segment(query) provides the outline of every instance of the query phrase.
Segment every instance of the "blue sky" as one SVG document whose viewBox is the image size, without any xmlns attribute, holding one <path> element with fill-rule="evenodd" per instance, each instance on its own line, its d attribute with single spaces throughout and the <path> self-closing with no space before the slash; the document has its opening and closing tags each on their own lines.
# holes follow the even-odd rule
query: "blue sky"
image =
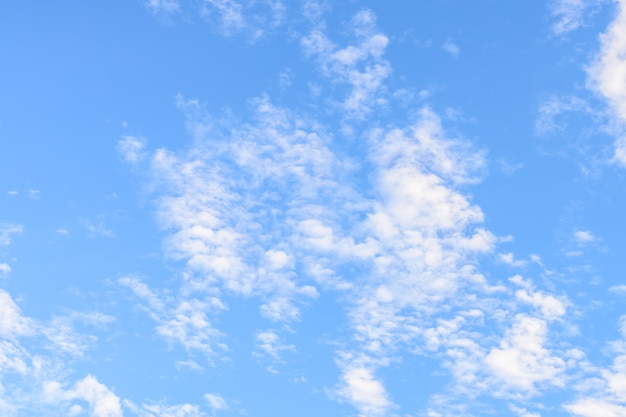
<svg viewBox="0 0 626 417">
<path fill-rule="evenodd" d="M 312 0 L 148 0 L 97 2 L 35 2 L 27 0 L 0 5 L 0 414 L 8 416 L 180 417 L 219 416 L 518 416 L 626 416 L 626 294 L 623 208 L 626 204 L 626 0 L 553 0 L 548 2 L 433 0 L 386 5 L 372 1 L 327 2 Z"/>
</svg>

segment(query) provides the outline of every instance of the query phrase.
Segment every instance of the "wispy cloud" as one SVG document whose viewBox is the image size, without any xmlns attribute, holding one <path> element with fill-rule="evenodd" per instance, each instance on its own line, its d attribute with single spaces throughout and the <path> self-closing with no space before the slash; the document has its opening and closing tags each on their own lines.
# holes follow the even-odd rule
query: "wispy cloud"
<svg viewBox="0 0 626 417">
<path fill-rule="evenodd" d="M 16 224 L 12 224 L 0 223 L 0 245 L 8 245 L 11 243 L 12 235 L 22 233 L 23 229 L 21 225 Z"/>
<path fill-rule="evenodd" d="M 70 313 L 66 316 L 58 316 L 47 322 L 35 320 L 24 315 L 14 299 L 6 292 L 0 289 L 0 364 L 0 379 L 10 374 L 14 383 L 2 387 L 2 400 L 0 400 L 0 411 L 5 415 L 16 415 L 18 409 L 22 412 L 36 412 L 42 407 L 63 414 L 80 412 L 82 408 L 77 402 L 86 402 L 92 415 L 98 417 L 117 417 L 122 415 L 118 398 L 107 388 L 90 375 L 75 382 L 72 388 L 64 389 L 64 380 L 75 379 L 73 371 L 69 368 L 69 364 L 76 359 L 82 357 L 86 350 L 97 340 L 94 336 L 78 333 L 73 326 L 73 322 L 80 321 L 85 324 L 98 325 L 110 322 L 113 318 L 99 313 Z"/>
<path fill-rule="evenodd" d="M 119 279 L 118 283 L 132 290 L 134 294 L 143 301 L 142 307 L 157 324 L 155 329 L 156 333 L 170 343 L 179 344 L 192 355 L 197 352 L 202 353 L 210 364 L 217 354 L 226 351 L 227 347 L 221 341 L 222 334 L 210 323 L 210 317 L 216 312 L 224 309 L 225 305 L 216 297 L 203 297 L 202 299 L 189 297 L 178 300 L 171 297 L 159 296 L 137 277 L 127 276 Z"/>
<path fill-rule="evenodd" d="M 226 401 L 222 396 L 216 393 L 207 393 L 203 396 L 207 402 L 212 410 L 216 411 L 220 411 L 229 409 L 228 403 Z"/>
<path fill-rule="evenodd" d="M 125 161 L 132 164 L 136 164 L 140 162 L 146 155 L 145 150 L 147 143 L 146 139 L 142 137 L 128 136 L 124 136 L 118 141 L 117 148 L 119 154 L 123 157 Z"/>
<path fill-rule="evenodd" d="M 443 51 L 444 51 L 453 57 L 456 58 L 459 56 L 461 51 L 458 45 L 450 40 L 446 40 L 442 45 L 441 47 Z"/>
<path fill-rule="evenodd" d="M 159 225 L 166 234 L 164 245 L 166 256 L 185 265 L 176 289 L 169 291 L 154 290 L 135 277 L 124 277 L 118 282 L 134 291 L 146 313 L 155 320 L 155 333 L 189 351 L 203 353 L 210 362 L 220 348 L 221 331 L 214 326 L 214 316 L 224 309 L 226 297 L 253 297 L 260 301 L 259 313 L 272 324 L 255 331 L 256 355 L 280 362 L 299 347 L 285 341 L 280 329 L 302 318 L 301 312 L 324 291 L 339 291 L 346 316 L 347 341 L 337 344 L 335 359 L 339 374 L 331 395 L 352 405 L 362 417 L 390 416 L 396 406 L 385 379 L 385 368 L 409 354 L 437 360 L 451 383 L 431 399 L 428 412 L 436 417 L 455 407 L 464 407 L 464 415 L 473 415 L 466 399 L 487 396 L 501 400 L 502 407 L 524 417 L 537 415 L 528 402 L 548 389 L 564 389 L 572 379 L 572 370 L 586 361 L 584 353 L 554 336 L 559 326 L 566 326 L 571 305 L 567 297 L 539 287 L 531 278 L 517 275 L 508 279 L 483 275 L 480 264 L 486 257 L 526 271 L 544 266 L 538 255 L 530 255 L 530 262 L 497 248 L 499 239 L 484 225 L 484 214 L 467 189 L 483 180 L 487 166 L 485 153 L 451 131 L 433 108 L 423 106 L 403 123 L 369 124 L 366 119 L 393 99 L 384 83 L 393 69 L 383 55 L 390 39 L 376 28 L 374 13 L 362 11 L 351 20 L 351 38 L 344 47 L 330 39 L 320 20 L 299 42 L 308 58 L 314 62 L 324 78 L 338 88 L 329 93 L 319 88 L 320 96 L 335 105 L 334 121 L 352 121 L 361 141 L 358 155 L 345 156 L 341 134 L 302 111 L 277 106 L 267 95 L 250 101 L 250 110 L 237 120 L 222 120 L 208 113 L 200 101 L 179 96 L 176 103 L 185 116 L 193 145 L 185 151 L 140 148 L 143 156 L 138 165 L 150 176 Z M 566 98 L 546 102 L 538 129 L 559 129 L 555 117 L 566 111 L 586 111 L 587 102 Z M 233 27 L 245 16 L 236 2 L 206 2 L 218 14 L 230 10 Z M 581 229 L 572 237 L 587 245 L 596 236 Z M 217 397 L 209 397 L 214 410 L 223 407 Z M 127 138 L 121 139 L 119 150 L 124 156 Z"/>
<path fill-rule="evenodd" d="M 156 14 L 169 15 L 179 11 L 180 7 L 178 0 L 145 0 L 144 6 L 149 9 L 152 13 Z"/>
<path fill-rule="evenodd" d="M 387 100 L 384 81 L 391 73 L 390 63 L 382 57 L 389 40 L 386 36 L 376 29 L 376 16 L 371 12 L 366 10 L 357 14 L 353 19 L 350 26 L 353 31 L 356 44 L 345 47 L 339 47 L 328 38 L 321 27 L 316 28 L 300 40 L 306 55 L 317 61 L 323 74 L 335 83 L 345 83 L 351 88 L 347 97 L 338 105 L 348 118 L 362 119 L 372 112 L 375 107 L 386 105 Z"/>
<path fill-rule="evenodd" d="M 595 0 L 552 0 L 550 7 L 552 16 L 554 20 L 552 26 L 553 33 L 559 36 L 564 35 L 581 27 L 585 22 L 586 13 L 589 8 L 598 2 Z"/>
</svg>

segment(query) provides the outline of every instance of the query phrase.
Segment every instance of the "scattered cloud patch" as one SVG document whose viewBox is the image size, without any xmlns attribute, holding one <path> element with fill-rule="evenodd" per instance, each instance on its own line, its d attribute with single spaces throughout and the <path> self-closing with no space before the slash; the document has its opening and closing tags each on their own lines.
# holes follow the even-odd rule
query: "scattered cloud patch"
<svg viewBox="0 0 626 417">
<path fill-rule="evenodd" d="M 561 36 L 578 29 L 585 23 L 586 11 L 596 2 L 592 0 L 552 0 L 550 7 L 551 14 L 554 20 L 552 26 L 553 33 L 558 36 Z"/>
<path fill-rule="evenodd" d="M 458 45 L 450 40 L 446 40 L 442 45 L 442 50 L 447 53 L 451 56 L 455 58 L 459 56 L 461 51 Z"/>
<path fill-rule="evenodd" d="M 357 44 L 341 48 L 331 41 L 324 32 L 322 27 L 316 28 L 300 40 L 306 56 L 316 60 L 323 74 L 334 83 L 348 84 L 350 91 L 347 96 L 338 106 L 348 118 L 362 119 L 372 112 L 375 107 L 384 106 L 387 102 L 384 80 L 391 74 L 391 68 L 389 62 L 382 57 L 389 41 L 388 37 L 376 29 L 376 16 L 371 12 L 366 10 L 359 13 L 353 18 L 351 26 Z"/>
<path fill-rule="evenodd" d="M 145 148 L 147 144 L 146 139 L 141 137 L 127 136 L 123 136 L 118 142 L 117 147 L 118 153 L 123 157 L 125 161 L 131 164 L 136 164 L 142 161 L 146 155 L 145 154 Z"/>
<path fill-rule="evenodd" d="M 219 411 L 228 410 L 229 408 L 228 404 L 224 398 L 220 395 L 215 393 L 205 393 L 204 398 L 208 403 L 210 408 L 215 411 Z"/>
<path fill-rule="evenodd" d="M 176 0 L 146 0 L 144 4 L 146 8 L 154 14 L 161 15 L 170 15 L 180 10 L 180 3 Z"/>
<path fill-rule="evenodd" d="M 12 224 L 0 223 L 0 245 L 8 246 L 11 243 L 12 235 L 18 234 L 22 233 L 23 229 L 21 225 L 16 224 Z"/>
</svg>

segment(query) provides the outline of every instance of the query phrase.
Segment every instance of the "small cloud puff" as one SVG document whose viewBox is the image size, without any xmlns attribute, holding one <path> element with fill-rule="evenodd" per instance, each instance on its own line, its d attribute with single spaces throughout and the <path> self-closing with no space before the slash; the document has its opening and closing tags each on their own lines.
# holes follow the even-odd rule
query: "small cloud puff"
<svg viewBox="0 0 626 417">
<path fill-rule="evenodd" d="M 581 246 L 597 241 L 598 239 L 591 231 L 585 230 L 578 230 L 574 232 L 574 239 L 577 244 Z"/>
<path fill-rule="evenodd" d="M 226 410 L 229 408 L 227 403 L 221 395 L 214 393 L 206 393 L 204 396 L 205 400 L 208 402 L 210 407 L 215 411 Z"/>
<path fill-rule="evenodd" d="M 446 52 L 455 58 L 459 56 L 460 53 L 460 49 L 458 45 L 449 40 L 446 40 L 442 45 L 442 50 Z"/>
<path fill-rule="evenodd" d="M 118 151 L 125 161 L 130 163 L 134 165 L 142 161 L 146 155 L 145 148 L 147 144 L 146 139 L 141 137 L 127 136 L 123 136 L 121 140 L 118 141 L 117 148 Z"/>
</svg>

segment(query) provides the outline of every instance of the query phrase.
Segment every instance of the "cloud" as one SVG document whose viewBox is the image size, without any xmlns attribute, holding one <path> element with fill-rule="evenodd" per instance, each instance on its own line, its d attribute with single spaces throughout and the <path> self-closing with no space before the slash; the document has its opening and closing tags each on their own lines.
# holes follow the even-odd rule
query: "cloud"
<svg viewBox="0 0 626 417">
<path fill-rule="evenodd" d="M 456 58 L 458 57 L 460 53 L 460 49 L 458 45 L 453 42 L 449 40 L 446 40 L 442 45 L 441 49 L 453 57 Z"/>
<path fill-rule="evenodd" d="M 20 309 L 14 301 L 10 294 L 3 290 L 0 290 L 0 336 L 7 339 L 14 339 L 21 336 L 30 335 L 35 332 L 35 324 L 29 319 L 23 316 Z"/>
<path fill-rule="evenodd" d="M 534 393 L 538 383 L 547 382 L 552 385 L 560 386 L 564 384 L 562 377 L 566 367 L 565 361 L 551 352 L 543 346 L 546 341 L 546 321 L 521 314 L 515 318 L 513 326 L 508 332 L 498 348 L 492 349 L 486 358 L 486 362 L 495 376 L 499 378 L 504 388 L 513 387 L 516 392 L 529 393 Z"/>
<path fill-rule="evenodd" d="M 268 356 L 274 360 L 274 361 L 281 362 L 281 352 L 285 351 L 294 352 L 296 351 L 295 345 L 286 344 L 281 341 L 280 337 L 276 331 L 272 329 L 258 332 L 256 336 L 256 347 L 262 356 Z"/>
<path fill-rule="evenodd" d="M 364 367 L 356 367 L 350 367 L 342 373 L 342 377 L 343 383 L 337 392 L 340 396 L 350 401 L 360 412 L 362 416 L 376 416 L 385 415 L 391 404 L 386 391 L 380 382 L 373 376 L 372 371 Z"/>
<path fill-rule="evenodd" d="M 571 413 L 575 416 L 588 417 L 595 417 L 599 416 L 606 417 L 620 417 L 626 415 L 626 407 L 603 400 L 593 399 L 582 399 L 564 406 L 565 410 Z"/>
<path fill-rule="evenodd" d="M 9 264 L 5 263 L 0 263 L 0 276 L 7 276 L 11 272 L 11 268 Z"/>
<path fill-rule="evenodd" d="M 170 15 L 180 10 L 180 3 L 176 0 L 145 0 L 144 5 L 154 14 Z"/>
<path fill-rule="evenodd" d="M 124 159 L 127 162 L 134 165 L 140 162 L 144 159 L 146 155 L 145 150 L 147 143 L 146 139 L 141 137 L 127 136 L 123 136 L 118 142 L 117 146 L 117 150 Z"/>
<path fill-rule="evenodd" d="M 606 351 L 614 355 L 612 364 L 605 367 L 591 367 L 592 372 L 586 375 L 587 379 L 582 381 L 579 396 L 576 400 L 566 404 L 562 407 L 576 416 L 589 417 L 598 415 L 607 416 L 623 416 L 626 412 L 624 405 L 626 401 L 626 316 L 620 316 L 621 338 L 615 342 L 609 343 Z"/>
<path fill-rule="evenodd" d="M 542 103 L 539 109 L 539 115 L 535 123 L 535 129 L 538 134 L 545 135 L 563 132 L 568 125 L 568 120 L 565 116 L 571 113 L 576 114 L 582 113 L 585 114 L 593 114 L 594 111 L 587 101 L 575 96 L 551 96 Z"/>
<path fill-rule="evenodd" d="M 215 411 L 220 411 L 229 409 L 228 404 L 221 395 L 214 393 L 207 393 L 203 396 L 208 403 L 211 408 Z"/>
<path fill-rule="evenodd" d="M 564 35 L 579 28 L 584 24 L 585 12 L 597 2 L 590 0 L 553 0 L 550 7 L 552 16 L 554 20 L 552 27 L 553 33 L 559 36 Z"/>
<path fill-rule="evenodd" d="M 504 408 L 523 416 L 533 416 L 525 400 L 541 394 L 543 389 L 565 387 L 573 368 L 584 361 L 584 354 L 556 338 L 553 329 L 566 323 L 569 299 L 538 287 L 530 279 L 516 276 L 507 281 L 481 274 L 480 263 L 497 255 L 510 266 L 542 267 L 540 258 L 532 254 L 529 262 L 519 260 L 513 252 L 496 252 L 499 239 L 485 227 L 483 211 L 467 190 L 486 176 L 486 154 L 465 139 L 450 133 L 435 110 L 425 105 L 398 124 L 354 124 L 360 139 L 358 153 L 347 158 L 341 134 L 333 134 L 332 121 L 325 124 L 303 112 L 280 107 L 265 95 L 250 101 L 250 110 L 234 118 L 221 119 L 208 113 L 200 101 L 179 96 L 176 104 L 184 114 L 193 145 L 180 151 L 142 149 L 160 226 L 165 235 L 163 248 L 167 257 L 183 265 L 175 290 L 154 290 L 135 277 L 123 277 L 118 282 L 132 290 L 143 309 L 155 322 L 156 334 L 183 347 L 191 354 L 201 352 L 210 360 L 217 352 L 222 334 L 214 325 L 227 297 L 253 298 L 260 303 L 259 314 L 273 324 L 255 333 L 256 355 L 280 362 L 284 353 L 297 350 L 276 329 L 302 319 L 302 311 L 324 291 L 338 291 L 347 317 L 344 340 L 336 343 L 335 360 L 340 375 L 330 395 L 353 406 L 361 416 L 391 415 L 395 407 L 384 368 L 410 354 L 437 361 L 451 379 L 448 388 L 430 399 L 430 415 L 446 415 L 447 407 L 464 406 L 465 415 L 471 415 L 468 399 L 486 396 L 502 400 Z M 392 69 L 383 56 L 389 39 L 376 28 L 374 14 L 366 10 L 353 17 L 351 39 L 344 47 L 330 40 L 322 22 L 299 40 L 304 51 L 335 89 L 328 98 L 339 111 L 333 114 L 339 122 L 365 120 L 392 99 L 384 84 Z M 576 101 L 553 102 L 543 110 L 551 118 Z M 235 7 L 235 2 L 211 3 L 210 7 Z M 217 396 L 207 400 L 216 409 L 223 407 Z"/>
<path fill-rule="evenodd" d="M 0 384 L 0 392 L 3 398 L 0 402 L 0 411 L 5 415 L 17 415 L 17 413 L 37 413 L 42 407 L 58 415 L 73 415 L 82 411 L 82 406 L 75 404 L 76 400 L 88 402 L 91 415 L 98 417 L 117 417 L 122 415 L 117 397 L 107 388 L 90 375 L 76 382 L 72 388 L 65 390 L 61 381 L 71 380 L 74 372 L 69 366 L 74 360 L 81 357 L 88 346 L 82 344 L 85 340 L 96 342 L 96 337 L 78 333 L 72 326 L 73 322 L 80 321 L 85 324 L 100 325 L 110 322 L 113 318 L 100 313 L 81 313 L 71 312 L 65 317 L 58 316 L 47 322 L 35 320 L 24 315 L 15 301 L 8 292 L 0 290 L 0 380 L 10 379 L 11 383 L 4 386 Z"/>
<path fill-rule="evenodd" d="M 107 387 L 101 383 L 93 375 L 89 375 L 81 380 L 76 382 L 72 389 L 64 390 L 59 382 L 55 381 L 47 381 L 44 385 L 44 395 L 49 403 L 62 403 L 77 400 L 81 400 L 89 403 L 90 415 L 97 417 L 122 417 L 123 415 L 119 398 Z M 74 404 L 71 408 L 78 410 Z"/>
<path fill-rule="evenodd" d="M 12 224 L 0 223 L 0 245 L 8 246 L 11 242 L 12 235 L 22 233 L 23 229 L 21 225 L 16 224 Z"/>
<path fill-rule="evenodd" d="M 101 220 L 96 223 L 88 219 L 81 219 L 80 222 L 86 230 L 89 237 L 106 237 L 111 238 L 115 237 L 115 233 L 111 229 L 107 227 L 105 223 Z"/>
<path fill-rule="evenodd" d="M 626 285 L 622 285 L 624 284 L 620 285 L 617 285 L 609 287 L 609 291 L 616 294 L 621 295 L 626 295 Z"/>
<path fill-rule="evenodd" d="M 595 242 L 598 240 L 596 236 L 590 231 L 586 230 L 578 230 L 574 232 L 574 240 L 578 245 L 583 246 L 587 244 Z"/>
<path fill-rule="evenodd" d="M 216 297 L 204 297 L 200 299 L 192 297 L 183 297 L 179 300 L 168 297 L 160 297 L 138 278 L 126 276 L 119 279 L 118 283 L 130 289 L 144 302 L 143 307 L 157 324 L 155 332 L 169 342 L 180 344 L 191 354 L 198 352 L 202 353 L 210 362 L 216 354 L 216 348 L 222 351 L 227 350 L 226 346 L 220 342 L 222 336 L 221 332 L 214 328 L 210 320 L 211 315 L 218 311 L 225 309 L 225 305 Z"/>
<path fill-rule="evenodd" d="M 626 0 L 615 0 L 618 12 L 606 31 L 600 35 L 601 49 L 588 69 L 588 83 L 590 88 L 606 100 L 608 104 L 616 139 L 614 143 L 614 150 L 613 161 L 626 167 L 626 80 L 623 76 L 626 66 L 626 18 Z"/>
<path fill-rule="evenodd" d="M 387 102 L 384 80 L 391 74 L 391 68 L 389 62 L 382 57 L 389 41 L 387 37 L 376 29 L 376 16 L 371 12 L 366 10 L 359 13 L 352 19 L 351 26 L 357 44 L 348 46 L 343 48 L 339 47 L 328 38 L 320 27 L 316 28 L 300 40 L 306 55 L 316 60 L 320 67 L 322 74 L 328 78 L 334 83 L 343 83 L 349 85 L 350 91 L 347 96 L 338 106 L 348 118 L 362 119 L 372 112 L 375 107 L 384 106 Z"/>
</svg>

